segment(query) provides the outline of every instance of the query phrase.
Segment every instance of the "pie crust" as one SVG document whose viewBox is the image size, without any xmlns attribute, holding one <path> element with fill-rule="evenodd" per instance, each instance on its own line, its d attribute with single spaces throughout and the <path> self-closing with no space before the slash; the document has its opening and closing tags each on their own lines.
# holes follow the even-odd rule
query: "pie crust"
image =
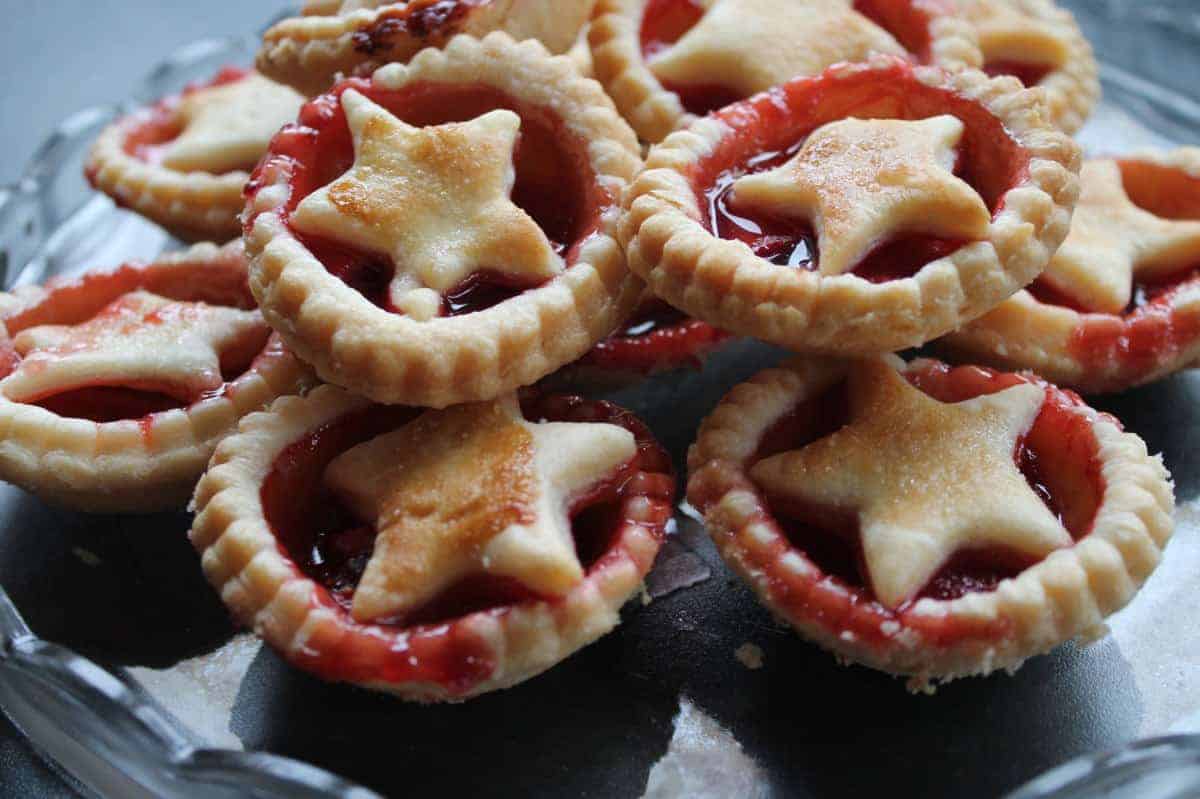
<svg viewBox="0 0 1200 799">
<path fill-rule="evenodd" d="M 946 72 L 880 56 L 869 63 L 836 66 L 817 78 L 801 78 L 696 122 L 652 149 L 645 169 L 627 193 L 620 233 L 632 271 L 645 278 L 651 291 L 687 313 L 734 333 L 753 336 L 799 351 L 868 354 L 921 345 L 981 315 L 1036 278 L 1066 235 L 1078 188 L 1079 148 L 1042 119 L 1039 96 L 1010 78 L 990 79 L 976 71 Z M 844 264 L 854 264 L 853 252 L 876 248 L 849 273 L 823 275 L 820 256 L 808 258 L 810 269 L 779 265 L 760 257 L 743 241 L 718 238 L 711 231 L 728 186 L 747 181 L 745 164 L 769 164 L 767 153 L 782 159 L 799 147 L 799 153 L 780 170 L 802 161 L 823 200 L 823 218 L 841 219 L 844 236 L 863 238 L 865 225 L 846 223 L 854 213 L 885 221 L 883 237 L 850 246 L 836 238 Z M 920 225 L 964 222 L 965 187 L 986 201 L 991 221 L 979 220 L 982 234 L 952 240 L 935 230 L 896 228 L 895 208 Z M 908 140 L 915 149 L 929 146 L 923 126 L 938 126 L 938 138 L 961 131 L 954 175 L 935 160 L 946 152 L 896 155 L 884 148 Z M 829 169 L 823 148 L 831 142 L 840 148 L 838 170 Z M 892 128 L 872 137 L 872 126 L 905 126 L 904 137 L 893 138 Z M 930 187 L 907 192 L 896 175 Z M 789 178 L 784 177 L 781 198 L 788 204 Z M 910 248 L 908 236 L 932 235 Z M 752 173 L 756 182 L 781 170 Z M 808 239 L 800 232 L 793 257 Z M 845 199 L 859 191 L 860 201 Z"/>
<path fill-rule="evenodd" d="M 121 412 L 130 400 L 73 382 L 81 376 L 93 384 L 101 380 L 127 375 L 129 381 L 149 386 L 156 371 L 167 374 L 197 370 L 196 350 L 174 351 L 160 339 L 147 340 L 142 348 L 120 353 L 137 339 L 119 335 L 114 360 L 88 359 L 60 370 L 53 340 L 69 330 L 86 331 L 88 322 L 115 300 L 151 298 L 158 304 L 170 299 L 254 309 L 246 283 L 246 262 L 240 241 L 221 248 L 206 243 L 147 264 L 126 264 L 112 271 L 91 273 L 78 278 L 52 280 L 43 287 L 23 287 L 0 295 L 0 334 L 4 340 L 4 380 L 0 381 L 0 478 L 57 503 L 89 512 L 148 512 L 183 508 L 217 443 L 247 413 L 261 408 L 280 396 L 304 391 L 313 381 L 309 370 L 288 352 L 260 319 L 256 323 L 266 344 L 239 375 L 191 400 L 178 398 L 162 407 L 150 403 L 127 419 Z M 60 414 L 62 398 L 81 390 L 89 393 L 76 400 L 94 414 L 105 414 L 96 420 Z M 38 368 L 22 371 L 19 352 L 31 336 Z M 31 402 L 18 402 L 8 397 L 13 387 L 20 387 Z M 68 341 L 56 348 L 66 356 L 77 355 Z M 235 325 L 247 326 L 247 311 L 237 311 Z M 68 389 L 66 394 L 54 394 L 55 383 Z M 49 394 L 48 400 L 32 401 L 38 393 Z M 83 341 L 83 355 L 94 349 Z"/>
<path fill-rule="evenodd" d="M 794 18 L 778 23 L 775 18 L 790 4 L 772 5 L 770 0 L 749 0 L 746 8 L 728 8 L 731 24 L 722 19 L 712 29 L 706 48 L 688 53 L 680 65 L 696 73 L 695 84 L 705 95 L 701 106 L 689 111 L 680 95 L 666 87 L 645 55 L 643 36 L 646 11 L 686 17 L 711 13 L 713 7 L 732 0 L 598 0 L 589 33 L 595 74 L 642 139 L 656 144 L 673 131 L 689 126 L 702 113 L 800 75 L 812 75 L 837 61 L 862 61 L 873 52 L 907 53 L 918 62 L 951 68 L 980 66 L 982 59 L 971 26 L 949 12 L 940 1 L 916 0 L 823 0 L 799 2 L 814 9 L 796 8 Z M 741 90 L 720 89 L 711 76 L 740 76 Z M 790 49 L 768 41 L 772 35 L 785 36 L 798 44 Z M 829 50 L 827 59 L 810 52 L 818 44 Z M 885 26 L 878 25 L 869 19 L 889 20 Z M 905 31 L 894 36 L 884 28 Z M 898 39 L 909 41 L 909 51 Z M 884 47 L 871 46 L 878 40 Z"/>
<path fill-rule="evenodd" d="M 1030 86 L 1036 85 L 1044 90 L 1051 120 L 1067 133 L 1076 133 L 1087 120 L 1101 95 L 1098 66 L 1091 47 L 1071 13 L 1050 0 L 957 0 L 960 12 L 975 27 L 984 59 L 983 69 L 991 75 L 1014 75 Z"/>
<path fill-rule="evenodd" d="M 332 386 L 323 386 L 302 399 L 283 399 L 267 413 L 253 414 L 219 448 L 195 495 L 196 518 L 191 538 L 201 555 L 205 574 L 235 615 L 296 665 L 331 680 L 351 682 L 420 702 L 457 701 L 516 684 L 543 671 L 617 626 L 620 608 L 637 590 L 655 559 L 673 508 L 674 479 L 669 458 L 642 424 L 628 413 L 606 403 L 543 395 L 525 397 L 522 403 L 525 418 L 589 424 L 569 427 L 621 427 L 633 434 L 637 452 L 618 474 L 628 475 L 606 502 L 601 529 L 612 532 L 601 547 L 577 545 L 590 554 L 582 577 L 561 595 L 442 604 L 438 613 L 371 622 L 356 621 L 357 597 L 339 604 L 335 592 L 345 590 L 342 582 L 331 588 L 314 580 L 290 554 L 294 550 L 272 525 L 275 504 L 268 486 L 274 474 L 319 475 L 323 462 L 364 438 L 372 448 L 381 440 L 370 436 L 399 427 L 398 436 L 427 420 L 473 413 L 470 405 L 432 412 L 375 405 Z M 453 512 L 448 500 L 436 500 L 439 492 L 460 490 L 422 482 L 408 504 L 418 508 L 426 493 L 441 513 Z M 373 414 L 391 414 L 385 424 L 345 441 L 337 432 Z M 470 478 L 501 487 L 520 481 L 506 476 L 511 469 L 502 461 L 494 469 L 473 473 Z M 435 451 L 426 461 L 458 457 L 454 447 Z M 322 456 L 323 446 L 312 436 L 332 436 L 338 444 Z M 390 549 L 387 556 L 404 565 L 404 550 Z M 312 495 L 281 483 L 290 494 Z"/>
<path fill-rule="evenodd" d="M 261 72 L 310 96 L 325 92 L 342 75 L 368 75 L 385 63 L 406 62 L 425 47 L 442 47 L 456 35 L 465 34 L 480 38 L 492 31 L 505 31 L 517 40 L 538 39 L 553 53 L 562 53 L 571 48 L 588 17 L 594 0 L 409 0 L 405 2 L 387 2 L 383 0 L 318 0 L 306 4 L 301 15 L 283 20 L 267 30 L 256 64 Z"/>
<path fill-rule="evenodd" d="M 195 85 L 150 107 L 121 118 L 102 131 L 91 151 L 84 171 L 90 183 L 120 205 L 144 215 L 184 241 L 227 240 L 240 234 L 239 216 L 244 206 L 243 187 L 274 133 L 285 123 L 293 120 L 304 100 L 300 95 L 253 72 L 227 67 L 206 83 Z"/>
<path fill-rule="evenodd" d="M 434 407 L 490 399 L 536 381 L 581 356 L 631 314 L 644 288 L 628 271 L 615 235 L 621 192 L 641 167 L 636 139 L 595 82 L 581 78 L 567 57 L 550 57 L 537 42 L 518 43 L 498 32 L 481 40 L 459 36 L 443 50 L 429 49 L 407 65 L 385 65 L 370 79 L 351 79 L 304 109 L 300 124 L 284 130 L 248 187 L 247 248 L 252 257 L 251 286 L 272 328 L 326 380 L 382 402 Z M 499 176 L 493 184 L 495 202 L 450 232 L 459 237 L 513 236 L 523 255 L 505 262 L 527 274 L 536 266 L 541 284 L 521 289 L 480 310 L 440 316 L 436 300 L 451 296 L 417 274 L 423 288 L 397 295 L 395 278 L 389 296 L 401 298 L 406 314 L 395 313 L 332 273 L 310 248 L 312 220 L 338 217 L 324 212 L 330 207 L 349 208 L 338 196 L 380 197 L 398 187 L 432 194 L 403 205 L 420 212 L 401 225 L 347 223 L 344 243 L 361 251 L 363 238 L 383 231 L 417 243 L 408 251 L 405 282 L 425 262 L 434 274 L 452 260 L 436 256 L 450 214 L 469 215 L 465 197 L 477 201 L 474 185 L 495 171 L 454 167 L 455 149 L 440 145 L 428 149 L 439 156 L 418 163 L 423 179 L 376 184 L 378 189 L 345 192 L 341 186 L 359 174 L 378 175 L 382 170 L 352 170 L 328 185 L 344 164 L 318 179 L 312 167 L 322 140 L 314 125 L 334 141 L 339 104 L 371 109 L 373 129 L 404 137 L 439 137 L 499 158 L 519 122 L 522 140 L 544 130 L 526 170 L 535 189 L 543 178 L 542 196 L 553 199 L 553 214 L 572 208 L 560 236 L 562 256 L 550 253 L 548 227 L 540 230 L 508 199 Z M 466 118 L 468 122 L 415 129 L 396 119 L 393 114 L 437 122 Z M 521 192 L 522 170 L 518 151 L 515 192 Z M 310 207 L 322 212 L 297 218 L 292 212 Z M 534 159 L 563 158 L 547 168 Z M 430 170 L 441 170 L 440 177 L 425 179 Z M 382 270 L 401 273 L 393 263 Z M 456 255 L 475 249 L 457 246 Z"/>
<path fill-rule="evenodd" d="M 1146 384 L 1200 362 L 1200 196 L 1200 148 L 1182 148 L 1170 151 L 1147 151 L 1085 164 L 1081 178 L 1082 191 L 1070 235 L 1041 279 L 986 315 L 943 339 L 938 346 L 945 352 L 1007 368 L 1030 369 L 1052 381 L 1089 393 L 1115 392 Z"/>
<path fill-rule="evenodd" d="M 689 456 L 688 500 L 704 514 L 708 530 L 728 564 L 749 582 L 763 602 L 801 634 L 844 659 L 908 678 L 911 690 L 930 690 L 935 682 L 1017 668 L 1026 658 L 1049 651 L 1068 639 L 1102 634 L 1104 618 L 1127 604 L 1157 564 L 1173 528 L 1172 484 L 1160 458 L 1148 456 L 1144 442 L 1072 395 L 1032 377 L 1000 374 L 972 367 L 950 368 L 929 360 L 905 364 L 892 355 L 861 362 L 798 358 L 734 388 L 704 423 Z M 995 440 L 981 433 L 964 453 L 946 452 L 959 440 L 924 407 L 908 429 L 892 427 L 897 445 L 863 431 L 857 441 L 847 431 L 869 429 L 869 419 L 838 429 L 839 414 L 854 403 L 855 369 L 867 382 L 893 368 L 925 391 L 962 404 L 944 404 L 909 386 L 936 418 L 956 418 L 955 424 L 979 425 L 987 407 L 1029 403 L 1031 387 L 1043 388 L 1032 425 L 1025 410 L 1015 455 L 998 441 L 989 452 L 1020 467 L 1028 485 L 1015 493 L 1010 527 L 1025 536 L 1042 523 L 1022 510 L 1041 496 L 1073 543 L 1004 570 L 995 564 L 989 581 L 955 559 L 904 603 L 887 605 L 876 597 L 858 562 L 883 582 L 926 574 L 916 567 L 932 562 L 922 549 L 937 536 L 977 518 L 982 526 L 956 545 L 960 553 L 1005 523 L 1003 502 L 955 501 L 964 484 L 990 476 L 971 463 Z M 785 511 L 804 522 L 789 523 L 779 513 L 781 498 L 770 499 L 759 480 L 791 476 L 791 483 L 828 498 L 842 495 L 825 486 L 848 487 L 876 504 L 851 501 L 844 513 L 812 504 Z M 874 562 L 816 552 L 837 534 L 812 528 L 847 513 L 884 544 Z M 872 486 L 906 468 L 922 472 L 915 488 L 893 504 Z M 858 448 L 872 445 L 892 458 L 888 470 L 854 470 Z M 906 518 L 914 527 L 879 538 L 879 518 Z M 826 455 L 834 457 L 824 471 L 812 472 Z M 885 409 L 875 428 L 888 426 Z M 944 512 L 950 521 L 932 527 Z M 1001 514 L 989 525 L 988 510 Z M 928 444 L 910 445 L 926 435 Z"/>
</svg>

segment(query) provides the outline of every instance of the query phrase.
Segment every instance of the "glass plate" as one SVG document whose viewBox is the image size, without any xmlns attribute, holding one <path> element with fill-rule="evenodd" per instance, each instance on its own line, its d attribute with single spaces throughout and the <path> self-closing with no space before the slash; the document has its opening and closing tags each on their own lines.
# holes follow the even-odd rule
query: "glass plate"
<svg viewBox="0 0 1200 799">
<path fill-rule="evenodd" d="M 649 783 L 656 796 L 750 794 L 860 794 L 887 789 L 896 794 L 995 796 L 1070 758 L 1085 756 L 1021 789 L 1014 797 L 1117 795 L 1180 796 L 1199 790 L 1196 739 L 1181 736 L 1119 749 L 1135 739 L 1200 730 L 1200 608 L 1192 590 L 1200 565 L 1200 469 L 1192 453 L 1200 450 L 1199 381 L 1183 376 L 1101 403 L 1168 457 L 1180 496 L 1179 528 L 1162 568 L 1130 608 L 1112 619 L 1112 637 L 1085 649 L 1072 644 L 1029 664 L 1015 676 L 957 682 L 931 698 L 906 696 L 900 683 L 862 669 L 845 669 L 778 626 L 725 568 L 697 524 L 683 511 L 647 585 L 646 603 L 629 607 L 620 630 L 524 686 L 457 707 L 421 708 L 342 686 L 325 685 L 291 669 L 247 635 L 238 635 L 203 580 L 186 539 L 187 516 L 87 517 L 51 508 L 8 486 L 0 487 L 0 580 L 38 633 L 82 653 L 111 671 L 33 636 L 10 605 L 0 602 L 0 704 L 43 754 L 86 791 L 101 796 L 371 796 L 368 791 L 272 751 L 345 774 L 382 792 L 637 796 Z M 155 255 L 180 246 L 158 228 L 91 192 L 82 179 L 82 159 L 92 139 L 121 109 L 104 107 L 75 114 L 44 144 L 19 184 L 0 191 L 0 272 L 9 287 Z M 665 374 L 611 396 L 646 419 L 680 465 L 699 421 L 729 387 L 782 358 L 780 350 L 740 340 L 713 356 L 703 371 Z M 1193 141 L 1200 130 L 1200 104 L 1110 63 L 1104 67 L 1106 101 L 1080 138 L 1093 154 Z M 1081 19 L 1105 56 L 1118 19 L 1122 41 L 1141 36 L 1158 67 L 1196 65 L 1196 16 L 1189 5 L 1108 2 L 1080 3 Z M 130 102 L 135 106 L 176 90 L 228 63 L 249 63 L 257 42 L 250 37 L 193 44 L 154 71 Z M 759 647 L 766 665 L 753 671 L 733 655 L 747 642 Z"/>
</svg>

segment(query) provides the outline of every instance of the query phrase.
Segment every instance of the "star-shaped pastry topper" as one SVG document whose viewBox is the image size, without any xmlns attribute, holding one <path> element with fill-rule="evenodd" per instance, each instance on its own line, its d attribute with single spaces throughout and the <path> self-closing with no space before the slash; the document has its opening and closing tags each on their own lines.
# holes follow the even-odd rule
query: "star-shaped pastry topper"
<svg viewBox="0 0 1200 799">
<path fill-rule="evenodd" d="M 888 119 L 863 120 L 851 118 L 830 123 L 816 130 L 792 159 L 775 169 L 742 177 L 733 184 L 733 207 L 745 211 L 759 210 L 780 217 L 811 222 L 818 238 L 818 271 L 825 275 L 843 274 L 855 268 L 873 249 L 897 233 L 926 234 L 950 239 L 977 240 L 987 235 L 992 214 L 978 193 L 967 183 L 953 174 L 964 126 L 956 117 L 946 115 L 915 121 Z"/>
<path fill-rule="evenodd" d="M 1044 404 L 1045 390 L 1029 383 L 957 404 L 943 404 L 920 391 L 883 360 L 856 363 L 849 376 L 850 418 L 846 427 L 801 449 L 766 458 L 751 469 L 752 479 L 771 497 L 858 513 L 865 565 L 877 600 L 893 610 L 916 596 L 957 550 L 1000 546 L 1038 559 L 1072 543 L 1072 538 L 1030 486 L 1016 464 L 1014 454 L 1019 439 L 1029 430 Z"/>
<path fill-rule="evenodd" d="M 353 597 L 352 615 L 361 623 L 399 618 L 424 605 L 466 577 L 482 574 L 513 579 L 540 596 L 562 596 L 585 576 L 575 551 L 568 512 L 571 501 L 615 474 L 637 454 L 634 436 L 625 428 L 601 423 L 531 423 L 522 418 L 514 396 L 503 400 L 430 411 L 404 427 L 356 447 L 335 459 L 326 470 L 325 481 L 359 518 L 372 523 L 378 532 L 374 551 Z"/>
<path fill-rule="evenodd" d="M 967 0 L 960 3 L 962 10 L 978 32 L 981 49 L 988 61 L 1025 63 L 1056 67 L 1062 66 L 1070 57 L 1071 43 L 1056 26 L 1021 11 L 1012 0 Z"/>
<path fill-rule="evenodd" d="M 651 59 L 649 67 L 660 81 L 678 86 L 721 86 L 747 97 L 798 76 L 817 75 L 830 65 L 844 61 L 862 61 L 874 53 L 904 55 L 906 51 L 890 34 L 853 9 L 852 0 L 709 0 L 710 7 L 701 20 L 670 47 Z"/>
<path fill-rule="evenodd" d="M 72 326 L 47 325 L 30 328 L 13 337 L 13 347 L 23 357 L 17 369 L 0 383 L 0 392 L 16 402 L 32 402 L 71 390 L 88 387 L 121 387 L 161 393 L 186 403 L 196 401 L 203 393 L 220 388 L 225 382 L 221 365 L 249 363 L 265 345 L 270 331 L 259 312 L 191 302 L 173 301 L 140 289 L 120 297 L 88 321 Z"/>
<path fill-rule="evenodd" d="M 389 293 L 392 306 L 420 321 L 439 315 L 443 296 L 479 270 L 498 272 L 521 284 L 538 285 L 560 273 L 565 265 L 538 224 L 509 198 L 516 179 L 514 158 L 521 118 L 510 110 L 496 110 L 467 122 L 419 128 L 410 126 L 353 89 L 341 95 L 357 157 L 351 170 L 334 182 L 304 199 L 291 218 L 297 229 L 391 257 L 396 269 Z"/>
<path fill-rule="evenodd" d="M 162 163 L 168 168 L 184 172 L 203 172 L 218 174 L 251 169 L 265 152 L 273 136 L 286 124 L 294 120 L 305 99 L 292 89 L 273 82 L 255 72 L 233 82 L 191 92 L 181 99 L 177 112 L 182 125 L 181 134 L 164 146 Z"/>
<path fill-rule="evenodd" d="M 1116 314 L 1123 313 L 1131 302 L 1134 279 L 1166 278 L 1177 271 L 1200 264 L 1200 222 L 1161 218 L 1137 206 L 1126 193 L 1119 164 L 1111 159 L 1085 162 L 1080 175 L 1081 190 L 1068 237 L 1043 274 L 1042 279 L 1089 311 Z"/>
</svg>

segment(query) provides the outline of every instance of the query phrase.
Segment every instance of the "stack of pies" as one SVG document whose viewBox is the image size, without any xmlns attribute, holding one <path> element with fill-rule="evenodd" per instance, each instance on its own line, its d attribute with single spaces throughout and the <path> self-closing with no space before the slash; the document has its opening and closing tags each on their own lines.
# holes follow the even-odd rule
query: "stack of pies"
<svg viewBox="0 0 1200 799">
<path fill-rule="evenodd" d="M 675 376 L 734 336 L 758 338 L 797 355 L 731 390 L 700 428 L 688 457 L 687 495 L 728 563 L 782 620 L 841 658 L 907 677 L 913 689 L 1007 668 L 1102 627 L 1151 574 L 1173 529 L 1171 479 L 1142 441 L 1072 392 L 1122 391 L 1192 365 L 1200 346 L 1200 150 L 1136 153 L 1084 162 L 1072 138 L 1099 97 L 1095 59 L 1071 17 L 1048 0 L 555 0 L 309 0 L 302 14 L 269 30 L 254 70 L 232 69 L 116 123 L 99 137 L 86 171 L 94 186 L 182 238 L 227 240 L 0 298 L 6 345 L 0 392 L 0 477 L 80 510 L 134 512 L 181 505 L 192 494 L 193 538 L 208 578 L 235 615 L 302 669 L 422 701 L 459 700 L 529 679 L 610 630 L 654 563 L 676 503 L 674 466 L 647 426 L 621 407 L 547 389 Z M 927 345 L 954 364 L 893 354 Z"/>
</svg>

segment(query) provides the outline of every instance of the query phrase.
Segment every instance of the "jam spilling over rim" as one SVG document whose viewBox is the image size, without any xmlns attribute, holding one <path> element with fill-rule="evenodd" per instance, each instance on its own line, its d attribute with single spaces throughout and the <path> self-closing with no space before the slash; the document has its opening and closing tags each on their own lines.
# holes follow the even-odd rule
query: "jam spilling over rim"
<svg viewBox="0 0 1200 799">
<path fill-rule="evenodd" d="M 647 298 L 620 330 L 600 342 L 581 359 L 581 363 L 609 370 L 625 370 L 645 374 L 680 366 L 698 367 L 707 353 L 729 339 L 730 335 L 707 323 L 692 318 L 657 298 Z"/>
<path fill-rule="evenodd" d="M 351 78 L 303 107 L 298 123 L 285 127 L 275 138 L 268 153 L 247 184 L 246 193 L 250 199 L 282 173 L 289 175 L 290 197 L 283 210 L 285 222 L 304 198 L 345 174 L 354 163 L 354 148 L 340 96 L 352 88 L 412 126 L 426 126 L 468 121 L 496 109 L 509 109 L 521 116 L 521 133 L 515 157 L 516 179 L 511 200 L 534 219 L 569 266 L 576 261 L 581 245 L 598 229 L 601 210 L 616 201 L 597 185 L 587 157 L 587 143 L 570 134 L 557 112 L 526 104 L 489 86 L 416 82 L 397 90 L 382 89 L 364 78 Z M 377 306 L 390 311 L 387 287 L 394 270 L 388 257 L 300 232 L 293 227 L 292 232 L 328 270 Z M 472 275 L 443 298 L 442 316 L 455 316 L 481 311 L 538 286 L 515 286 L 486 269 Z M 247 232 L 254 225 L 254 215 L 245 220 Z"/>
<path fill-rule="evenodd" d="M 24 307 L 3 320 L 9 336 L 0 347 L 0 378 L 7 377 L 20 366 L 22 360 L 9 339 L 24 330 L 45 325 L 77 325 L 91 320 L 110 302 L 139 289 L 144 289 L 170 299 L 247 310 L 257 307 L 241 270 L 205 270 L 203 278 L 182 276 L 175 270 L 160 271 L 155 265 L 128 263 L 112 271 L 91 273 L 75 278 L 56 278 L 45 285 L 46 295 L 30 306 Z M 189 406 L 227 395 L 244 375 L 253 370 L 258 359 L 283 352 L 279 345 L 268 342 L 254 352 L 221 353 L 221 373 L 226 382 L 220 388 L 186 399 L 134 386 L 104 385 L 81 387 L 39 398 L 31 403 L 66 418 L 84 419 L 99 423 L 133 420 L 148 428 L 156 414 Z"/>
<path fill-rule="evenodd" d="M 892 611 L 876 600 L 868 583 L 854 515 L 823 507 L 788 507 L 765 496 L 762 521 L 783 533 L 773 551 L 756 552 L 747 567 L 768 569 L 773 603 L 797 617 L 819 621 L 837 635 L 844 631 L 881 644 L 889 641 L 897 623 L 915 630 L 936 647 L 966 638 L 1003 636 L 1007 631 L 1005 619 L 975 622 L 913 612 L 920 599 L 953 600 L 971 593 L 990 591 L 1034 564 L 1024 557 L 995 548 L 960 552 L 945 565 L 914 599 Z M 1100 470 L 1099 446 L 1092 429 L 1092 415 L 1078 396 L 1029 376 L 1001 373 L 976 367 L 951 367 L 937 362 L 921 362 L 904 373 L 910 383 L 938 401 L 954 403 L 998 392 L 1028 382 L 1045 388 L 1046 400 L 1030 431 L 1018 442 L 1013 458 L 1030 486 L 1077 542 L 1091 533 L 1106 484 Z M 773 455 L 803 447 L 842 428 L 848 417 L 845 383 L 839 383 L 786 412 L 762 434 L 757 451 L 745 465 L 745 469 Z M 784 570 L 767 568 L 788 548 L 814 567 L 810 570 Z"/>
<path fill-rule="evenodd" d="M 1187 348 L 1200 338 L 1200 314 L 1189 308 L 1178 308 L 1176 301 L 1183 293 L 1193 290 L 1200 284 L 1200 263 L 1182 265 L 1176 274 L 1153 281 L 1135 280 L 1131 303 L 1121 315 L 1094 312 L 1084 308 L 1040 278 L 1026 289 L 1032 297 L 1041 304 L 1066 308 L 1082 315 L 1069 343 L 1072 354 L 1082 363 L 1098 370 L 1115 362 L 1134 372 L 1143 371 Z M 1200 220 L 1200 180 L 1180 170 L 1143 161 L 1118 161 L 1127 194 L 1134 204 L 1159 217 L 1177 220 Z"/>
<path fill-rule="evenodd" d="M 930 25 L 936 15 L 948 13 L 938 2 L 895 2 L 891 0 L 855 0 L 852 9 L 892 35 L 917 63 L 927 64 L 932 60 L 932 40 Z M 696 0 L 648 0 L 641 19 L 639 34 L 642 57 L 647 62 L 677 42 L 705 16 L 707 8 Z M 718 85 L 706 86 L 688 86 L 664 85 L 667 90 L 677 95 L 686 110 L 699 117 L 746 98 L 732 89 Z"/>
<path fill-rule="evenodd" d="M 339 454 L 415 419 L 420 410 L 395 406 L 376 406 L 334 421 L 293 443 L 278 456 L 261 489 L 264 515 L 283 551 L 298 572 L 317 584 L 314 602 L 337 613 L 338 637 L 327 641 L 312 641 L 297 657 L 301 665 L 326 678 L 356 682 L 435 683 L 458 695 L 491 678 L 497 658 L 489 643 L 474 633 L 469 620 L 476 614 L 503 616 L 517 606 L 545 602 L 557 609 L 570 599 L 539 597 L 514 580 L 489 576 L 465 579 L 406 617 L 379 624 L 361 625 L 349 614 L 354 592 L 374 548 L 375 530 L 362 525 L 323 483 L 324 468 Z M 522 400 L 523 415 L 531 420 L 609 423 L 623 427 L 635 434 L 638 454 L 609 478 L 573 502 L 570 513 L 577 554 L 590 582 L 622 557 L 622 537 L 629 526 L 648 527 L 659 541 L 672 510 L 674 480 L 670 458 L 639 419 L 609 403 L 567 397 L 530 394 Z M 635 523 L 633 509 L 648 502 L 653 506 L 653 523 L 639 512 Z"/>
<path fill-rule="evenodd" d="M 945 114 L 953 115 L 965 125 L 954 173 L 978 192 L 994 216 L 1003 210 L 1005 193 L 1026 179 L 1030 156 L 1006 131 L 1002 121 L 977 102 L 945 88 L 928 86 L 917 79 L 910 64 L 898 59 L 885 70 L 794 81 L 716 113 L 732 129 L 720 144 L 692 168 L 689 175 L 708 231 L 721 238 L 744 242 L 760 257 L 782 267 L 815 271 L 820 257 L 811 225 L 731 209 L 729 200 L 734 182 L 745 175 L 761 173 L 782 165 L 798 153 L 811 133 L 826 124 L 849 117 L 918 120 Z M 902 233 L 880 244 L 850 272 L 876 284 L 914 276 L 927 264 L 950 255 L 969 242 Z"/>
</svg>

